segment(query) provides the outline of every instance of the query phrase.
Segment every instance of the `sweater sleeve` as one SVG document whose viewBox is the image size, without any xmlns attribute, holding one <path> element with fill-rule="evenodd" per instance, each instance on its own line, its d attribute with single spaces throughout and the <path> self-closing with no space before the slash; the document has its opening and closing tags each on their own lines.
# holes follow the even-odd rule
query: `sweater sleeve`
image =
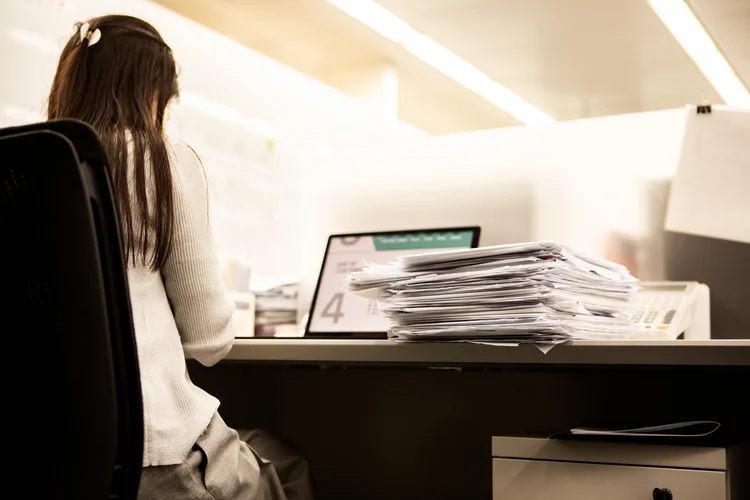
<svg viewBox="0 0 750 500">
<path fill-rule="evenodd" d="M 227 295 L 220 273 L 220 268 L 213 243 L 209 221 L 207 183 L 203 167 L 193 150 L 183 143 L 172 143 L 170 154 L 173 160 L 174 212 L 173 240 L 170 255 L 161 270 L 167 294 L 171 303 L 176 324 L 181 337 L 184 352 L 206 366 L 212 366 L 222 359 L 231 349 L 235 334 L 235 326 L 233 321 L 234 303 Z"/>
</svg>

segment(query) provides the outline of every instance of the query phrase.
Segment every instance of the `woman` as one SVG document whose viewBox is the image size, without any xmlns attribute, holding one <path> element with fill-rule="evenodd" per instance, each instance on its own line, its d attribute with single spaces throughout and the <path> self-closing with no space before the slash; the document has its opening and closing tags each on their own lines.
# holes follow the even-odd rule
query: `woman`
<svg viewBox="0 0 750 500">
<path fill-rule="evenodd" d="M 232 318 L 234 307 L 223 286 L 209 228 L 206 179 L 198 156 L 185 144 L 168 142 L 162 133 L 167 106 L 178 93 L 176 64 L 169 46 L 149 23 L 129 16 L 103 16 L 80 25 L 63 50 L 49 96 L 49 119 L 75 118 L 88 123 L 98 132 L 109 156 L 123 233 L 141 376 L 144 412 L 144 466 L 139 493 L 139 499 L 287 499 L 273 464 L 262 459 L 225 424 L 217 412 L 219 401 L 191 383 L 186 368 L 184 352 L 208 367 L 220 361 L 230 350 L 235 333 Z M 304 463 L 296 462 L 292 475 L 305 476 Z M 309 499 L 309 490 L 298 485 L 295 494 Z"/>
</svg>

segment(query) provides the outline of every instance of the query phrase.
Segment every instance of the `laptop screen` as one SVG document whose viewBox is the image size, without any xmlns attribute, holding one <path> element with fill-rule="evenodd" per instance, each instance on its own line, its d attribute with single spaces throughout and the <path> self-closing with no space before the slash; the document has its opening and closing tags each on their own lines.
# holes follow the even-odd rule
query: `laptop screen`
<svg viewBox="0 0 750 500">
<path fill-rule="evenodd" d="M 399 256 L 466 248 L 475 248 L 478 244 L 480 229 L 475 227 L 362 234 L 334 235 L 329 238 L 308 321 L 306 335 L 320 337 L 362 336 L 376 338 L 385 337 L 389 324 L 388 320 L 378 310 L 376 301 L 360 297 L 348 291 L 347 278 L 349 273 L 361 270 L 367 263 L 384 264 L 396 261 Z"/>
</svg>

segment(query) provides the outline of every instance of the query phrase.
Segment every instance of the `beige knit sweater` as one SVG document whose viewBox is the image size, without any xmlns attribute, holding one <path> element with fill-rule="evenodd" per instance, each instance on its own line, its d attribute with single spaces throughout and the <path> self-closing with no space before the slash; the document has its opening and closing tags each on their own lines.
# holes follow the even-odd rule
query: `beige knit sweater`
<svg viewBox="0 0 750 500">
<path fill-rule="evenodd" d="M 141 376 L 144 412 L 144 466 L 179 464 L 183 461 L 218 409 L 220 401 L 191 383 L 186 368 L 185 353 L 208 367 L 220 361 L 231 348 L 235 333 L 232 319 L 234 307 L 224 288 L 210 232 L 206 178 L 200 161 L 189 147 L 182 143 L 170 142 L 168 146 L 174 177 L 174 193 L 175 213 L 173 246 L 166 264 L 160 272 L 152 272 L 144 265 L 129 265 L 128 274 Z"/>
</svg>

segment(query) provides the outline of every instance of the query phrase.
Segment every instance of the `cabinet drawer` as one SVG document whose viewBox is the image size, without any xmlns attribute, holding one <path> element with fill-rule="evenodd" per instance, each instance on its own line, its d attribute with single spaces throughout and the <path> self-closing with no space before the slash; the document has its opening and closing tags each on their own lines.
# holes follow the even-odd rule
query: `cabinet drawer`
<svg viewBox="0 0 750 500">
<path fill-rule="evenodd" d="M 673 494 L 673 500 L 727 500 L 725 472 L 710 471 L 631 466 L 608 465 L 584 463 L 510 459 L 493 459 L 493 500 L 652 500 L 654 488 L 668 488 Z"/>
</svg>

